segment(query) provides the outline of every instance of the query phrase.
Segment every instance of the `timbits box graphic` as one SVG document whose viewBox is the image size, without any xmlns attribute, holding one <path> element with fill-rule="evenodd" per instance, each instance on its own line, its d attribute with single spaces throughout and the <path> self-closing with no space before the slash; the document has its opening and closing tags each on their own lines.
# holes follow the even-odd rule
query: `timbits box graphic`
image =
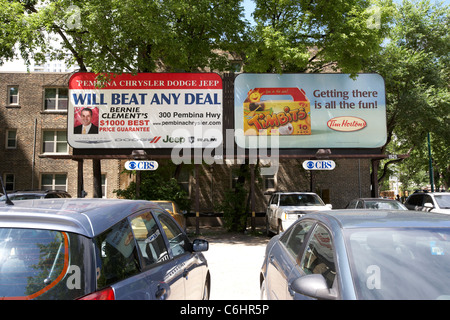
<svg viewBox="0 0 450 320">
<path fill-rule="evenodd" d="M 296 87 L 285 88 L 255 88 L 249 91 L 244 102 L 244 135 L 251 135 L 311 135 L 311 120 L 310 103 L 304 91 Z"/>
</svg>

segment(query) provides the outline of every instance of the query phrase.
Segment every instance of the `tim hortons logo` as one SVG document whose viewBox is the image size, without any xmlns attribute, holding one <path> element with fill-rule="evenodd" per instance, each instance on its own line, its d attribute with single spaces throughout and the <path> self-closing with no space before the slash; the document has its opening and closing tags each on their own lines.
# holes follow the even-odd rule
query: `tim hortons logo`
<svg viewBox="0 0 450 320">
<path fill-rule="evenodd" d="M 367 125 L 366 121 L 362 119 L 357 117 L 347 116 L 340 116 L 342 117 L 338 117 L 331 119 L 327 122 L 327 126 L 331 129 L 338 131 L 346 132 L 357 131 L 362 129 L 366 127 Z"/>
</svg>

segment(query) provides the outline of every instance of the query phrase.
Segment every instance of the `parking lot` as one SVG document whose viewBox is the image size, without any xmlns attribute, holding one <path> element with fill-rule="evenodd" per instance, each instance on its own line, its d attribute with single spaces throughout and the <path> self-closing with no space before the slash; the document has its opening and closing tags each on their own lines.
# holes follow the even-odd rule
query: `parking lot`
<svg viewBox="0 0 450 320">
<path fill-rule="evenodd" d="M 219 228 L 217 229 L 211 229 L 201 230 L 201 235 L 197 238 L 206 238 L 209 242 L 209 250 L 203 254 L 207 259 L 211 276 L 211 289 L 210 300 L 257 300 L 260 298 L 259 281 L 259 274 L 263 261 L 266 245 L 270 238 L 263 235 L 256 236 L 236 233 L 229 233 Z"/>
</svg>

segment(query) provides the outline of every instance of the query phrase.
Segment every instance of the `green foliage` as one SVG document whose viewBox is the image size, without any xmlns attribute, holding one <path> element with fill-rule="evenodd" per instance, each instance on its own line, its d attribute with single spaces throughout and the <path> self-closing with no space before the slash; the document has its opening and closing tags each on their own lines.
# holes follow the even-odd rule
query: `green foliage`
<svg viewBox="0 0 450 320">
<path fill-rule="evenodd" d="M 246 187 L 246 181 L 250 181 L 251 171 L 251 167 L 248 162 L 246 159 L 246 162 L 240 165 L 239 169 L 235 171 L 237 179 L 233 188 L 225 192 L 224 198 L 222 202 L 215 207 L 218 212 L 223 212 L 223 215 L 225 226 L 228 231 L 243 232 L 246 230 L 247 222 L 249 215 L 249 191 Z M 255 177 L 259 177 L 259 165 L 256 165 L 253 169 L 255 172 Z"/>
<path fill-rule="evenodd" d="M 235 188 L 227 191 L 225 193 L 224 199 L 222 203 L 218 205 L 216 209 L 220 212 L 223 212 L 223 216 L 225 228 L 229 231 L 234 232 L 234 231 L 241 232 L 245 231 L 247 225 L 247 221 L 248 215 L 246 203 L 247 203 L 248 192 L 242 184 L 237 184 Z"/>
<path fill-rule="evenodd" d="M 448 144 L 450 140 L 450 89 L 448 85 L 448 81 L 450 74 L 450 37 L 449 33 L 450 13 L 449 6 L 444 6 L 440 4 L 431 5 L 429 1 L 405 1 L 396 8 L 391 31 L 381 52 L 371 57 L 366 63 L 365 71 L 379 73 L 385 78 L 387 105 L 388 143 L 386 147 L 390 153 L 401 154 L 409 154 L 411 158 L 396 164 L 397 168 L 396 172 L 401 172 L 401 182 L 408 186 L 423 187 L 427 184 L 424 178 L 428 170 L 427 133 L 431 132 L 432 142 L 433 164 L 438 181 L 448 188 L 450 184 L 450 148 Z M 402 174 L 408 171 L 408 175 Z"/>
<path fill-rule="evenodd" d="M 30 58 L 39 58 L 49 53 L 53 58 L 66 57 L 66 63 L 78 63 L 81 70 L 90 70 L 94 72 L 153 72 L 161 69 L 168 71 L 200 71 L 210 67 L 219 70 L 224 70 L 231 67 L 224 51 L 236 46 L 245 27 L 240 0 L 164 0 L 56 0 L 40 1 L 0 0 L 0 28 L 2 35 L 0 45 L 0 59 L 11 59 L 14 55 L 14 45 L 19 44 L 21 56 L 28 62 Z M 60 46 L 51 45 L 50 37 L 59 42 Z"/>
<path fill-rule="evenodd" d="M 139 199 L 148 200 L 167 200 L 176 202 L 181 210 L 190 211 L 190 200 L 187 193 L 182 188 L 177 181 L 172 175 L 174 171 L 174 166 L 167 163 L 161 169 L 161 167 L 156 171 L 141 171 L 141 181 L 140 186 Z M 118 197 L 129 199 L 137 199 L 136 194 L 136 182 L 131 182 L 129 186 L 125 189 L 114 190 Z"/>
<path fill-rule="evenodd" d="M 378 51 L 388 29 L 392 5 L 390 1 L 333 0 L 329 1 L 291 0 L 255 0 L 256 6 L 254 17 L 256 24 L 249 32 L 251 40 L 246 51 L 245 72 L 272 72 L 276 73 L 289 72 L 322 71 L 327 67 L 339 68 L 342 72 L 346 72 L 354 74 L 362 70 L 364 59 Z"/>
</svg>

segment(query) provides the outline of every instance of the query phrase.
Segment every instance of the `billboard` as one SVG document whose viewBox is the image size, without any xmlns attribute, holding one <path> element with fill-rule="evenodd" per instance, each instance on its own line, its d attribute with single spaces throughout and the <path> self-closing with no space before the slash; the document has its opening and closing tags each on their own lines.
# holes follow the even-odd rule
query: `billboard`
<svg viewBox="0 0 450 320">
<path fill-rule="evenodd" d="M 222 78 L 216 73 L 157 73 L 123 74 L 119 75 L 109 74 L 106 80 L 93 73 L 76 73 L 69 79 L 68 138 L 70 147 L 82 149 L 99 149 L 132 148 L 138 149 L 183 147 L 188 148 L 216 147 L 222 143 L 222 108 Z"/>
<path fill-rule="evenodd" d="M 240 148 L 259 148 L 263 145 L 271 146 L 273 144 L 280 148 L 378 148 L 385 144 L 387 138 L 385 89 L 384 80 L 379 74 L 358 74 L 354 80 L 347 74 L 243 74 L 237 76 L 235 83 L 234 117 L 235 131 L 235 141 Z"/>
</svg>

